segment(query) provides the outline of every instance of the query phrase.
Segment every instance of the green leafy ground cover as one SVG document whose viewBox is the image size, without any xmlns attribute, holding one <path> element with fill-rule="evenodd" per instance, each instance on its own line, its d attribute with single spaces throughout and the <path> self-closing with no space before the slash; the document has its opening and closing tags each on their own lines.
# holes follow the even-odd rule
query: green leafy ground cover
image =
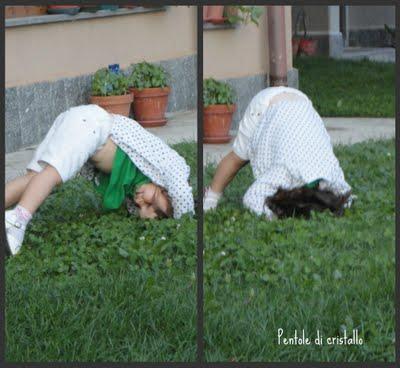
<svg viewBox="0 0 400 368">
<path fill-rule="evenodd" d="M 19 255 L 6 261 L 6 360 L 14 362 L 25 361 L 193 361 L 196 357 L 196 219 L 186 216 L 179 220 L 144 221 L 128 215 L 124 209 L 109 213 L 102 213 L 98 196 L 91 185 L 83 179 L 74 179 L 60 188 L 46 200 L 28 230 L 23 249 Z M 191 183 L 196 185 L 196 145 L 192 143 L 183 143 L 174 146 L 186 159 L 191 168 Z"/>
<path fill-rule="evenodd" d="M 339 219 L 327 213 L 317 214 L 310 220 L 292 219 L 268 222 L 251 214 L 242 207 L 241 198 L 253 179 L 250 167 L 245 167 L 229 186 L 219 208 L 205 215 L 205 252 L 204 256 L 205 302 L 205 349 L 207 361 L 395 361 L 394 331 L 395 319 L 394 294 L 395 288 L 395 140 L 336 147 L 335 151 L 349 183 L 358 197 L 355 206 Z M 343 330 L 359 329 L 359 336 L 366 342 L 361 346 L 282 346 L 277 343 L 277 328 L 283 328 L 286 336 L 291 336 L 295 330 L 305 330 L 307 336 L 314 337 L 318 328 L 325 337 L 343 335 Z M 204 182 L 209 183 L 215 168 L 208 165 Z"/>
<path fill-rule="evenodd" d="M 339 60 L 323 57 L 297 57 L 294 61 L 294 67 L 299 69 L 299 88 L 312 100 L 315 107 L 321 116 L 360 117 L 394 117 L 395 111 L 395 63 L 381 63 L 365 60 L 359 61 Z"/>
</svg>

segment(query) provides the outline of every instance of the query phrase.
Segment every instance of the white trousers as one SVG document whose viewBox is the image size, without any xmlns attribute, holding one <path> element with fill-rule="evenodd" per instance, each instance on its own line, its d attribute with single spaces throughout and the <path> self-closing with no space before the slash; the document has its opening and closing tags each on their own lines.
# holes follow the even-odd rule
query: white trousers
<svg viewBox="0 0 400 368">
<path fill-rule="evenodd" d="M 46 164 L 53 166 L 59 174 L 64 182 L 74 177 L 85 163 L 100 147 L 105 144 L 110 134 L 112 123 L 112 119 L 111 115 L 97 105 L 84 105 L 73 107 L 59 115 L 54 122 L 43 141 L 38 147 L 31 162 L 28 164 L 27 169 L 37 172 L 42 171 Z"/>
</svg>

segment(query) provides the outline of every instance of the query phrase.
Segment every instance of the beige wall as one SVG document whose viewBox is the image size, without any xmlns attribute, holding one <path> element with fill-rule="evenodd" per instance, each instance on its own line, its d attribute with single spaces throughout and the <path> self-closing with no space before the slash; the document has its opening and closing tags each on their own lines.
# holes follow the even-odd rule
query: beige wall
<svg viewBox="0 0 400 368">
<path fill-rule="evenodd" d="M 348 6 L 348 13 L 349 29 L 353 30 L 362 29 L 383 29 L 385 23 L 391 26 L 395 25 L 395 6 Z"/>
<path fill-rule="evenodd" d="M 258 28 L 255 24 L 241 25 L 233 29 L 205 30 L 203 34 L 203 50 L 204 58 L 203 65 L 205 78 L 212 77 L 219 79 L 234 78 L 268 73 L 268 46 L 267 33 L 266 12 L 264 12 Z M 285 7 L 286 19 L 286 31 L 288 63 L 288 69 L 292 69 L 291 34 L 291 12 L 290 7 Z"/>
<path fill-rule="evenodd" d="M 6 62 L 6 87 L 21 85 L 42 81 L 46 81 L 92 73 L 98 69 L 112 63 L 119 63 L 123 68 L 133 63 L 145 60 L 152 61 L 167 60 L 195 54 L 197 50 L 197 15 L 196 7 L 178 6 L 169 6 L 165 12 L 136 14 L 70 22 L 63 22 L 10 28 L 6 28 L 5 36 Z"/>
</svg>

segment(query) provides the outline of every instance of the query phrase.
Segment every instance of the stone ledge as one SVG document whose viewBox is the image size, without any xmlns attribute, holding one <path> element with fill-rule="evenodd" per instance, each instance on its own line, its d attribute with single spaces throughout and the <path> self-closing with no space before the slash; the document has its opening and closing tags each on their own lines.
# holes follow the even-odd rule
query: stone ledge
<svg viewBox="0 0 400 368">
<path fill-rule="evenodd" d="M 214 24 L 206 22 L 204 23 L 203 24 L 203 30 L 213 30 L 230 29 L 234 29 L 238 28 L 238 24 L 225 23 L 223 24 Z"/>
<path fill-rule="evenodd" d="M 11 18 L 5 20 L 5 27 L 8 28 L 14 27 L 36 25 L 52 23 L 63 22 L 103 18 L 117 16 L 137 14 L 147 13 L 162 12 L 167 10 L 167 6 L 161 6 L 156 8 L 151 8 L 137 7 L 133 9 L 122 8 L 113 11 L 109 10 L 99 10 L 93 13 L 89 12 L 80 12 L 76 15 L 58 14 L 52 14 L 37 16 L 17 18 Z"/>
</svg>

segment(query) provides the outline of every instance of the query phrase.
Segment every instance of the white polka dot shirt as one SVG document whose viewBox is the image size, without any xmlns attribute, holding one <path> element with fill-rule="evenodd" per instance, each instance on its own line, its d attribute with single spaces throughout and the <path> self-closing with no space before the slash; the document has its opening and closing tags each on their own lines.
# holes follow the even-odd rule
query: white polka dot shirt
<svg viewBox="0 0 400 368">
<path fill-rule="evenodd" d="M 267 198 L 275 194 L 280 189 L 288 190 L 304 186 L 318 179 L 322 179 L 319 184 L 320 189 L 329 190 L 338 195 L 342 195 L 352 190 L 345 180 L 343 172 L 333 151 L 329 136 L 320 117 L 309 100 L 300 100 L 288 101 L 284 100 L 271 105 L 265 109 L 255 130 L 250 139 L 246 154 L 249 158 L 256 181 L 249 187 L 243 198 L 244 205 L 258 215 L 265 215 L 269 220 L 274 217 L 272 212 L 265 203 Z"/>
</svg>

